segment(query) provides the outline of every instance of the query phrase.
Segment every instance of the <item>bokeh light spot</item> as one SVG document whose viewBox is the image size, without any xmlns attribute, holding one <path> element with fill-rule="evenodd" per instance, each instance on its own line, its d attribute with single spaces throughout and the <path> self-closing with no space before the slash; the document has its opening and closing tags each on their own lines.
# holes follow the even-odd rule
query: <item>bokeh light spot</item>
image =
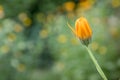
<svg viewBox="0 0 120 80">
<path fill-rule="evenodd" d="M 44 29 L 40 31 L 39 34 L 41 38 L 46 38 L 48 35 L 48 31 Z"/>
<path fill-rule="evenodd" d="M 67 39 L 67 37 L 66 36 L 61 34 L 62 35 L 59 35 L 57 39 L 58 41 L 58 42 L 62 43 L 66 43 Z"/>
</svg>

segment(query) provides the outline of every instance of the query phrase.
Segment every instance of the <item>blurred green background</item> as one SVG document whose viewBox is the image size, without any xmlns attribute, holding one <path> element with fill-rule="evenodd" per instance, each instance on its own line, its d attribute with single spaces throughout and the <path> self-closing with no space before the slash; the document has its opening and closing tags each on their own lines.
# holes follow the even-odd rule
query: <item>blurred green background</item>
<svg viewBox="0 0 120 80">
<path fill-rule="evenodd" d="M 120 80 L 120 0 L 0 0 L 0 80 L 102 80 L 101 76 L 98 73 L 96 69 L 85 48 L 81 44 L 80 42 L 74 35 L 68 27 L 66 23 L 69 22 L 73 27 L 76 19 L 82 16 L 86 17 L 93 31 L 93 35 L 91 44 L 89 46 L 109 80 Z"/>
</svg>

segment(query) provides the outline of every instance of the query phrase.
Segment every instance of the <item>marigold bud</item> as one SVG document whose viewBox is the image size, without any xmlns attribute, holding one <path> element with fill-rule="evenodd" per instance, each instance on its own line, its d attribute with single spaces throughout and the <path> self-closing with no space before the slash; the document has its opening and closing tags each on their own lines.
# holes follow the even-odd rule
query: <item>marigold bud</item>
<svg viewBox="0 0 120 80">
<path fill-rule="evenodd" d="M 92 31 L 87 21 L 84 17 L 80 17 L 80 18 L 76 20 L 75 24 L 75 28 L 77 29 L 73 29 L 68 23 L 68 26 L 73 32 L 80 40 L 84 45 L 88 46 L 88 45 L 90 42 L 92 35 Z"/>
</svg>

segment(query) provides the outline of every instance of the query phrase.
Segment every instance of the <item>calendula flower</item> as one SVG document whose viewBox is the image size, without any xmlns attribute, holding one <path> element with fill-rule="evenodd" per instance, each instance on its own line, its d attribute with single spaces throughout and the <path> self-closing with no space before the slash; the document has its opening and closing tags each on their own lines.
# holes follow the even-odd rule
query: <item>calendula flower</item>
<svg viewBox="0 0 120 80">
<path fill-rule="evenodd" d="M 97 70 L 103 79 L 104 80 L 108 80 L 101 68 L 98 63 L 91 51 L 88 47 L 88 45 L 90 42 L 92 35 L 92 31 L 87 21 L 84 17 L 80 17 L 80 18 L 76 20 L 75 25 L 76 29 L 74 29 L 68 24 L 69 27 L 73 32 L 80 40 L 85 46 L 85 47 L 89 54 Z M 103 47 L 102 49 L 104 53 L 106 52 L 106 48 Z"/>
<path fill-rule="evenodd" d="M 87 18 L 81 17 L 80 18 L 76 20 L 75 25 L 75 29 L 73 29 L 68 23 L 68 26 L 72 31 L 80 40 L 84 45 L 88 46 L 88 45 L 90 42 L 92 35 L 92 31 L 86 19 Z"/>
</svg>

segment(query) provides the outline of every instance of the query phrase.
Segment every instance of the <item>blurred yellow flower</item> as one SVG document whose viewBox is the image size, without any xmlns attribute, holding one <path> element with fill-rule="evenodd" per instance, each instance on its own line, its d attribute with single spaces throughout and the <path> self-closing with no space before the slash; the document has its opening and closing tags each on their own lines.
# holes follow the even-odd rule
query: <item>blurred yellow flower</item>
<svg viewBox="0 0 120 80">
<path fill-rule="evenodd" d="M 64 9 L 69 12 L 73 11 L 75 7 L 75 3 L 71 1 L 64 3 L 63 6 Z"/>
<path fill-rule="evenodd" d="M 57 62 L 55 67 L 57 71 L 62 71 L 64 69 L 65 65 L 61 62 Z"/>
<path fill-rule="evenodd" d="M 31 25 L 32 21 L 31 19 L 27 17 L 23 22 L 23 24 L 27 27 L 29 27 Z"/>
<path fill-rule="evenodd" d="M 54 15 L 52 14 L 48 14 L 46 18 L 46 19 L 48 23 L 53 21 L 54 17 Z"/>
<path fill-rule="evenodd" d="M 101 54 L 105 54 L 107 52 L 107 48 L 104 46 L 100 47 L 99 48 L 99 53 Z"/>
<path fill-rule="evenodd" d="M 18 17 L 19 17 L 19 18 L 27 28 L 28 27 L 31 25 L 32 21 L 28 16 L 26 13 L 20 13 Z"/>
<path fill-rule="evenodd" d="M 116 8 L 120 6 L 120 0 L 112 0 L 112 2 L 111 3 L 114 8 Z"/>
<path fill-rule="evenodd" d="M 17 70 L 20 72 L 24 72 L 26 67 L 25 66 L 24 64 L 20 64 L 17 66 Z"/>
<path fill-rule="evenodd" d="M 0 19 L 2 19 L 3 18 L 5 14 L 4 15 L 4 10 L 2 5 L 0 5 Z"/>
<path fill-rule="evenodd" d="M 1 52 L 4 53 L 8 53 L 9 51 L 9 47 L 7 45 L 3 45 L 1 48 Z"/>
<path fill-rule="evenodd" d="M 45 21 L 45 15 L 42 13 L 38 13 L 36 16 L 37 21 L 40 22 L 44 23 Z"/>
<path fill-rule="evenodd" d="M 57 39 L 59 41 L 57 42 L 64 43 L 68 40 L 67 39 L 66 36 L 61 34 L 62 35 L 59 35 Z"/>
<path fill-rule="evenodd" d="M 109 28 L 110 34 L 113 38 L 114 39 L 118 39 L 119 37 L 119 32 L 117 27 L 111 27 Z"/>
<path fill-rule="evenodd" d="M 73 45 L 78 45 L 79 44 L 77 40 L 74 38 L 73 39 L 72 37 L 71 42 Z"/>
<path fill-rule="evenodd" d="M 23 29 L 21 25 L 20 24 L 16 24 L 14 27 L 14 31 L 17 32 L 21 32 Z"/>
<path fill-rule="evenodd" d="M 99 45 L 97 42 L 93 42 L 92 44 L 91 42 L 91 48 L 94 52 L 95 51 L 98 49 Z"/>
<path fill-rule="evenodd" d="M 40 31 L 39 34 L 41 38 L 46 38 L 48 35 L 48 30 L 43 29 L 43 30 Z"/>
<path fill-rule="evenodd" d="M 80 8 L 86 10 L 90 9 L 95 2 L 95 0 L 81 0 L 78 4 L 78 8 Z"/>
<path fill-rule="evenodd" d="M 9 33 L 7 39 L 8 37 L 8 41 L 12 42 L 16 39 L 16 35 L 13 33 Z"/>
<path fill-rule="evenodd" d="M 72 11 L 71 13 L 67 13 L 67 17 L 69 18 L 74 19 L 75 15 Z"/>
<path fill-rule="evenodd" d="M 23 21 L 27 18 L 27 14 L 25 13 L 20 13 L 18 16 L 18 18 L 22 21 Z"/>
</svg>

